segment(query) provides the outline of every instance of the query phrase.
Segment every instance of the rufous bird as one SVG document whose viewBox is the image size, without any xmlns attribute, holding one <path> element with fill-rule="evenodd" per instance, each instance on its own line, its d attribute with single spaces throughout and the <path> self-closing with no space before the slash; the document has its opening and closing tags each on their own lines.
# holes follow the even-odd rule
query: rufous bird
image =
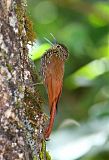
<svg viewBox="0 0 109 160">
<path fill-rule="evenodd" d="M 49 105 L 50 115 L 50 119 L 49 124 L 45 131 L 45 139 L 48 139 L 51 133 L 53 125 L 56 112 L 57 108 L 57 105 L 61 95 L 62 91 L 63 80 L 64 72 L 64 66 L 66 59 L 67 61 L 68 55 L 68 50 L 63 44 L 59 44 L 55 43 L 56 44 L 52 44 L 52 47 L 46 51 L 43 55 L 41 59 L 41 71 L 42 79 L 44 84 L 47 89 L 48 95 Z"/>
</svg>

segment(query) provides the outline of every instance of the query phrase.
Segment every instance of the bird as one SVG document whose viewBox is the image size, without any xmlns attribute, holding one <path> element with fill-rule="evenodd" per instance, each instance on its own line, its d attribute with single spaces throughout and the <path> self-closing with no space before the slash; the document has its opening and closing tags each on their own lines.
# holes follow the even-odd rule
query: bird
<svg viewBox="0 0 109 160">
<path fill-rule="evenodd" d="M 50 48 L 44 52 L 43 56 L 41 58 L 41 70 L 42 80 L 45 87 L 47 91 L 48 95 L 48 101 L 50 113 L 50 118 L 49 123 L 46 129 L 45 130 L 44 136 L 46 140 L 49 138 L 52 131 L 53 126 L 56 113 L 57 109 L 57 107 L 62 91 L 63 80 L 64 72 L 64 66 L 66 59 L 67 61 L 68 55 L 68 50 L 66 46 L 62 44 L 55 42 L 53 45 L 53 42 L 51 47 L 52 48 Z"/>
</svg>

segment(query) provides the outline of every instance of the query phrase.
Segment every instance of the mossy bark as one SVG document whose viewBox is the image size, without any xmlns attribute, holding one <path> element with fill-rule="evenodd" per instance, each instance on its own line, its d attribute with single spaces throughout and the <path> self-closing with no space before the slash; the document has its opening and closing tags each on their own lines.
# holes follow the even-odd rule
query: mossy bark
<svg viewBox="0 0 109 160">
<path fill-rule="evenodd" d="M 1 0 L 0 3 L 0 138 L 0 146 L 1 144 L 0 153 L 0 159 L 15 160 L 15 159 L 20 160 L 29 160 L 36 159 L 38 160 L 43 159 L 45 160 L 50 158 L 46 152 L 46 144 L 43 133 L 44 131 L 46 116 L 41 110 L 42 100 L 37 89 L 37 85 L 35 88 L 32 84 L 37 82 L 37 75 L 34 71 L 34 67 L 28 58 L 28 53 L 27 44 L 33 42 L 35 38 L 34 33 L 32 29 L 32 24 L 27 15 L 26 14 L 26 3 L 22 0 Z"/>
</svg>

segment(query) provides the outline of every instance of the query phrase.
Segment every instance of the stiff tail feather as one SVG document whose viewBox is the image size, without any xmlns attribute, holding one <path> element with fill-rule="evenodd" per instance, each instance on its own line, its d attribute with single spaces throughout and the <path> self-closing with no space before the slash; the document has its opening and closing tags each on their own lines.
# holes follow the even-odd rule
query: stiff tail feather
<svg viewBox="0 0 109 160">
<path fill-rule="evenodd" d="M 45 132 L 45 138 L 48 139 L 51 133 L 53 126 L 55 116 L 56 112 L 56 102 L 54 101 L 52 108 L 51 106 L 50 119 L 49 124 Z"/>
</svg>

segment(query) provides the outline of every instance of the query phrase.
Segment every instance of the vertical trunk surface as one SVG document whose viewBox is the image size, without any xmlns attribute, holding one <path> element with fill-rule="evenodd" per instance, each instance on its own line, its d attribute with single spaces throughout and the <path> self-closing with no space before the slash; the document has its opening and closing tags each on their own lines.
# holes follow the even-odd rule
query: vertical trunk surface
<svg viewBox="0 0 109 160">
<path fill-rule="evenodd" d="M 34 69 L 30 63 L 28 59 L 28 53 L 27 44 L 33 42 L 34 38 L 34 34 L 32 31 L 32 24 L 27 15 L 26 14 L 26 3 L 22 0 L 0 0 L 0 160 L 30 160 L 51 159 L 46 151 L 45 143 L 43 133 L 43 129 L 45 124 L 46 118 L 45 114 L 41 112 L 40 106 L 42 102 L 39 94 L 36 88 L 32 87 L 33 83 L 37 82 L 37 76 L 34 71 Z"/>
</svg>

